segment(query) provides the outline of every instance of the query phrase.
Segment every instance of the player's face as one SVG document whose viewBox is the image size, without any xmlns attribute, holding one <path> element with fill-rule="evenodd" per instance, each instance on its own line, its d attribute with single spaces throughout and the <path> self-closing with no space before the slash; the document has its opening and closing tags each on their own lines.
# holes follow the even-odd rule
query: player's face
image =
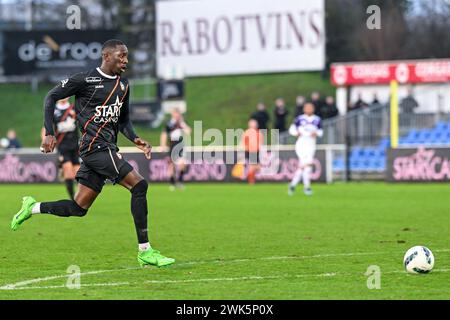
<svg viewBox="0 0 450 320">
<path fill-rule="evenodd" d="M 126 46 L 124 45 L 120 45 L 110 52 L 110 57 L 109 62 L 111 69 L 114 73 L 119 75 L 123 73 L 126 70 L 128 62 L 128 50 Z"/>
<path fill-rule="evenodd" d="M 306 104 L 304 107 L 304 113 L 309 116 L 313 114 L 314 112 L 314 106 L 311 104 Z"/>
<path fill-rule="evenodd" d="M 62 104 L 64 104 L 68 102 L 69 100 L 69 98 L 63 98 L 65 99 L 58 100 L 57 103 Z"/>
<path fill-rule="evenodd" d="M 256 129 L 258 128 L 258 124 L 256 120 L 251 119 L 250 121 L 249 119 L 248 126 L 251 129 Z"/>
<path fill-rule="evenodd" d="M 180 112 L 177 111 L 173 111 L 172 114 L 172 119 L 178 122 L 179 121 L 181 120 L 181 116 Z"/>
</svg>

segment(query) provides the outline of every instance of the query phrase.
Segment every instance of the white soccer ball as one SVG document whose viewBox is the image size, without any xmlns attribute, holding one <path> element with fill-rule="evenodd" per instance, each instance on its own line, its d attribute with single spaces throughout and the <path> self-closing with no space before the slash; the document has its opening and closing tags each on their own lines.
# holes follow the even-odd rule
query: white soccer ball
<svg viewBox="0 0 450 320">
<path fill-rule="evenodd" d="M 407 251 L 405 255 L 403 260 L 405 268 L 408 273 L 416 274 L 420 274 L 429 273 L 433 268 L 435 260 L 434 261 L 434 256 L 430 249 L 424 246 L 414 246 Z"/>
<path fill-rule="evenodd" d="M 9 145 L 9 140 L 7 138 L 4 138 L 0 139 L 0 147 L 3 148 L 7 148 Z"/>
</svg>

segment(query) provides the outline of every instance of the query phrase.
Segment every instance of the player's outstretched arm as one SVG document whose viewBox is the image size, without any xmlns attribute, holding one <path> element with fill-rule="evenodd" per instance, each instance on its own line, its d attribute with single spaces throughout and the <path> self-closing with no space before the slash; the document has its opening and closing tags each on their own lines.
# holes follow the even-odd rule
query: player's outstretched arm
<svg viewBox="0 0 450 320">
<path fill-rule="evenodd" d="M 322 122 L 320 119 L 317 128 L 318 126 L 318 130 L 316 132 L 316 136 L 319 137 L 323 137 L 323 133 Z"/>
<path fill-rule="evenodd" d="M 134 141 L 136 147 L 143 151 L 145 156 L 147 159 L 151 159 L 151 153 L 152 147 L 149 142 L 148 142 L 145 140 L 140 138 L 136 138 Z"/>
<path fill-rule="evenodd" d="M 151 159 L 151 150 L 152 148 L 149 142 L 137 136 L 130 121 L 128 116 L 124 116 L 122 119 L 122 115 L 121 117 L 122 121 L 119 125 L 119 129 L 125 137 L 134 143 L 136 147 L 143 151 L 147 159 Z"/>
<path fill-rule="evenodd" d="M 190 135 L 192 130 L 191 129 L 186 123 L 183 118 L 181 121 L 181 127 L 184 133 L 184 134 L 189 135 Z"/>
<path fill-rule="evenodd" d="M 134 143 L 136 147 L 143 151 L 147 159 L 151 159 L 151 150 L 152 148 L 149 142 L 148 142 L 143 139 L 139 138 L 135 132 L 129 117 L 129 89 L 124 100 L 124 103 L 122 107 L 122 110 L 119 121 L 119 131 L 128 139 Z"/>
<path fill-rule="evenodd" d="M 295 137 L 299 137 L 300 135 L 300 133 L 296 125 L 294 124 L 292 124 L 289 129 L 288 131 L 290 135 L 294 136 Z"/>
<path fill-rule="evenodd" d="M 160 145 L 162 149 L 162 150 L 166 150 L 167 148 L 167 143 L 168 135 L 166 131 L 165 130 L 163 131 L 162 132 L 160 136 Z"/>
</svg>

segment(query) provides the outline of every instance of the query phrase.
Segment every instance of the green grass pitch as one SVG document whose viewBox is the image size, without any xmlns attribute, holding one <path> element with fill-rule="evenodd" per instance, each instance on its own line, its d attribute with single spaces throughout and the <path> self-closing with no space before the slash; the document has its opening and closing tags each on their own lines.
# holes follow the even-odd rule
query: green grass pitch
<svg viewBox="0 0 450 320">
<path fill-rule="evenodd" d="M 450 184 L 393 185 L 381 183 L 337 183 L 332 185 L 314 185 L 315 196 L 306 197 L 300 192 L 288 198 L 285 184 L 261 184 L 254 186 L 239 184 L 188 184 L 185 191 L 170 192 L 167 185 L 155 184 L 149 188 L 150 230 L 152 245 L 164 254 L 177 259 L 176 265 L 166 268 L 140 268 L 136 260 L 137 249 L 134 229 L 129 208 L 129 192 L 118 186 L 107 186 L 84 218 L 60 218 L 48 215 L 34 216 L 15 232 L 9 230 L 10 219 L 20 206 L 21 195 L 33 195 L 39 200 L 56 200 L 66 197 L 64 185 L 0 185 L 0 288 L 0 299 L 450 299 L 450 215 Z M 433 251 L 436 261 L 434 271 L 426 275 L 409 275 L 403 270 L 402 262 L 405 251 L 415 245 L 426 245 Z M 366 271 L 370 265 L 379 266 L 381 273 L 381 289 L 368 289 Z M 81 289 L 67 289 L 67 268 L 72 265 L 79 266 L 81 273 Z"/>
</svg>

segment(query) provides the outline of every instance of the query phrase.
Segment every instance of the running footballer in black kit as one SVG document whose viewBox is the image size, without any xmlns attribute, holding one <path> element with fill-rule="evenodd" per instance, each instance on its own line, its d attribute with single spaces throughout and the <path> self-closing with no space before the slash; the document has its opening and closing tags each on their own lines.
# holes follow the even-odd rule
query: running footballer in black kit
<svg viewBox="0 0 450 320">
<path fill-rule="evenodd" d="M 138 261 L 142 266 L 147 265 L 163 266 L 172 264 L 176 260 L 164 256 L 150 246 L 147 225 L 147 194 L 148 182 L 118 153 L 117 138 L 119 131 L 145 153 L 147 159 L 151 159 L 151 147 L 149 143 L 137 136 L 129 118 L 129 103 L 130 91 L 128 79 L 121 77 L 128 64 L 128 50 L 124 43 L 119 40 L 109 40 L 103 44 L 102 53 L 102 65 L 96 69 L 76 74 L 64 80 L 49 92 L 45 99 L 44 113 L 45 117 L 44 125 L 46 133 L 41 148 L 43 152 L 48 153 L 53 151 L 57 142 L 53 126 L 54 109 L 56 101 L 71 96 L 75 96 L 75 109 L 78 125 L 82 133 L 79 145 L 79 151 L 82 163 L 76 175 L 79 187 L 74 200 L 63 200 L 52 202 L 37 202 L 31 197 L 24 197 L 21 210 L 15 215 L 11 223 L 11 228 L 16 231 L 22 224 L 26 220 L 37 214 L 46 213 L 62 217 L 76 216 L 80 217 L 86 215 L 90 207 L 102 189 L 107 179 L 123 186 L 131 192 L 131 210 L 137 234 L 139 251 L 138 256 Z"/>
<path fill-rule="evenodd" d="M 69 103 L 69 98 L 63 98 L 65 99 L 58 100 L 55 107 L 53 122 L 56 140 L 57 140 L 56 147 L 58 151 L 58 164 L 62 171 L 62 175 L 64 179 L 69 196 L 73 201 L 74 197 L 74 182 L 76 174 L 80 166 L 78 147 L 78 140 L 79 138 L 78 129 L 76 125 L 76 114 L 74 108 L 74 104 Z M 43 140 L 44 139 L 46 132 L 45 128 L 42 128 L 41 135 Z"/>
<path fill-rule="evenodd" d="M 174 191 L 177 186 L 182 189 L 184 188 L 183 184 L 184 176 L 187 170 L 186 162 L 184 156 L 184 147 L 183 134 L 189 135 L 191 133 L 191 129 L 185 122 L 181 113 L 178 109 L 173 109 L 171 113 L 171 118 L 167 123 L 164 130 L 161 135 L 160 140 L 161 146 L 169 151 L 169 167 L 168 167 L 170 179 L 170 190 Z M 167 140 L 169 140 L 169 147 L 167 147 Z M 178 170 L 178 176 L 176 175 Z"/>
</svg>

